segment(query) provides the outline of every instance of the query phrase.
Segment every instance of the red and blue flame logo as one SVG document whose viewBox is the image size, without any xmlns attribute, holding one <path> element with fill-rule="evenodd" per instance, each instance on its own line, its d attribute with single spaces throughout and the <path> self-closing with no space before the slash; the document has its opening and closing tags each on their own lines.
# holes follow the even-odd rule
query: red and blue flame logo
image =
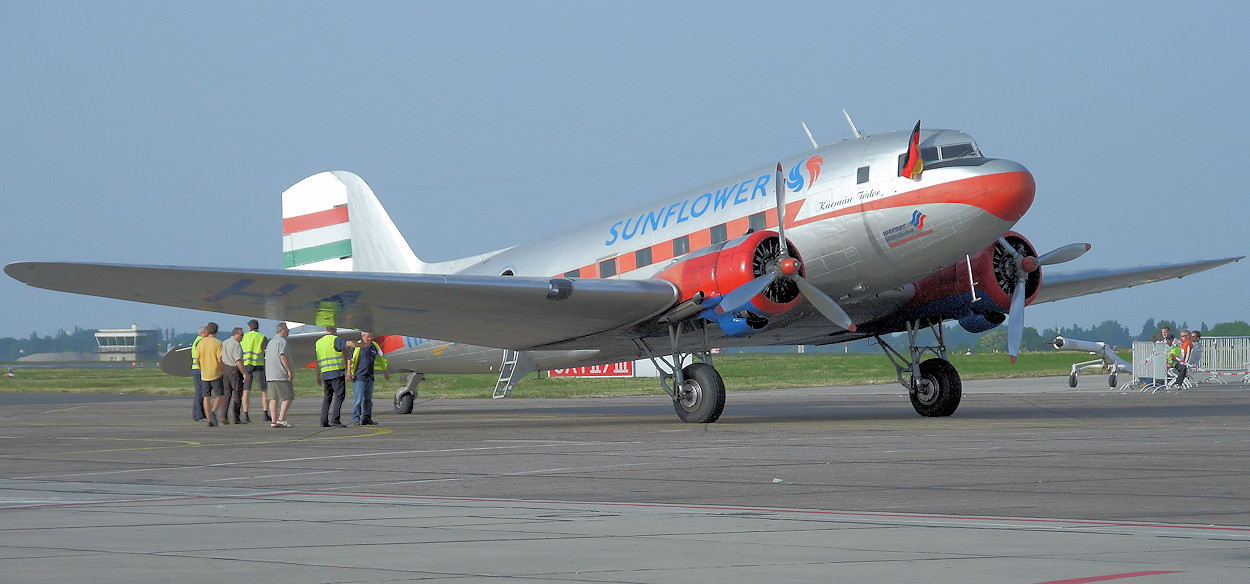
<svg viewBox="0 0 1250 584">
<path fill-rule="evenodd" d="M 819 156 L 814 156 L 795 165 L 790 172 L 788 176 L 787 185 L 790 190 L 796 192 L 802 190 L 806 186 L 809 190 L 818 177 L 823 163 L 823 158 Z M 802 171 L 807 170 L 807 180 L 805 181 Z"/>
</svg>

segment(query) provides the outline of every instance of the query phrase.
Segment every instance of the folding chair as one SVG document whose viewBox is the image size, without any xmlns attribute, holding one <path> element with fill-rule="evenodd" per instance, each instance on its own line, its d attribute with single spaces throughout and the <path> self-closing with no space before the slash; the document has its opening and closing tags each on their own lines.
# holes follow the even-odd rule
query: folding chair
<svg viewBox="0 0 1250 584">
<path fill-rule="evenodd" d="M 1177 380 L 1180 374 L 1175 367 L 1167 367 L 1165 370 L 1165 380 L 1163 385 L 1155 387 L 1153 393 L 1157 392 L 1161 389 L 1165 391 L 1176 390 L 1178 391 L 1191 388 L 1195 386 L 1187 374 L 1186 378 L 1178 385 Z"/>
</svg>

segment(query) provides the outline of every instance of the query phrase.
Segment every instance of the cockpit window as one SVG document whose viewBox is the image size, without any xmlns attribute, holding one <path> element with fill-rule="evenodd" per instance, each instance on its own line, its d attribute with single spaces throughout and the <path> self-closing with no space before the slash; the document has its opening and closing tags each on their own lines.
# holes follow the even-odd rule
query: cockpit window
<svg viewBox="0 0 1250 584">
<path fill-rule="evenodd" d="M 941 160 L 948 160 L 962 158 L 979 158 L 980 154 L 972 143 L 961 143 L 941 146 Z"/>
<path fill-rule="evenodd" d="M 938 148 L 934 147 L 926 147 L 920 149 L 921 159 L 927 162 L 934 162 L 940 160 L 939 155 Z"/>
</svg>

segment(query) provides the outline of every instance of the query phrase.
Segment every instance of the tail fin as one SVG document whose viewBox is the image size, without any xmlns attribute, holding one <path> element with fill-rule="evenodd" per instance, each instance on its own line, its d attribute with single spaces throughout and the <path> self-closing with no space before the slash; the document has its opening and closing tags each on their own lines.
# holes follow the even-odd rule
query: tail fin
<svg viewBox="0 0 1250 584">
<path fill-rule="evenodd" d="M 324 271 L 346 271 L 412 273 L 424 271 L 423 266 L 367 184 L 355 174 L 345 171 L 321 172 L 304 179 L 282 193 L 283 239 L 283 262 L 285 268 Z"/>
</svg>

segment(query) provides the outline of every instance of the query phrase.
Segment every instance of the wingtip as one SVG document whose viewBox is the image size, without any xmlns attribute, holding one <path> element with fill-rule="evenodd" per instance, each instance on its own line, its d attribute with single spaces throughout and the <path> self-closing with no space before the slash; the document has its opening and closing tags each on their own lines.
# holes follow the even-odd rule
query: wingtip
<svg viewBox="0 0 1250 584">
<path fill-rule="evenodd" d="M 1017 360 L 1017 356 L 1011 354 L 1010 359 L 1011 364 L 1015 364 Z"/>
</svg>

